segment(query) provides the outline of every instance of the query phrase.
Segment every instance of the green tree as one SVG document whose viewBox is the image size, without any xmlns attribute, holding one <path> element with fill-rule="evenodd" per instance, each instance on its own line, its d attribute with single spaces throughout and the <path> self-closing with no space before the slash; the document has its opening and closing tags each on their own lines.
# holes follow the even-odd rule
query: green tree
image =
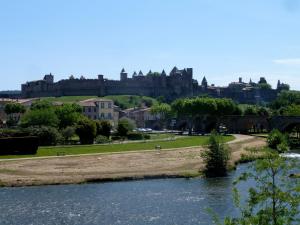
<svg viewBox="0 0 300 225">
<path fill-rule="evenodd" d="M 68 142 L 70 139 L 71 138 L 75 135 L 75 127 L 71 126 L 69 126 L 61 130 L 61 134 L 64 139 L 65 142 Z"/>
<path fill-rule="evenodd" d="M 237 104 L 231 99 L 223 98 L 219 99 L 215 99 L 215 100 L 217 107 L 217 115 L 240 115 L 241 113 L 241 111 Z"/>
<path fill-rule="evenodd" d="M 174 113 L 180 118 L 187 120 L 189 129 L 189 133 L 191 134 L 192 130 L 193 121 L 197 118 L 203 121 L 209 116 L 237 115 L 240 111 L 238 107 L 232 100 L 228 99 L 218 99 L 207 97 L 197 97 L 195 98 L 188 98 L 175 100 L 172 104 L 171 107 Z"/>
<path fill-rule="evenodd" d="M 41 100 L 37 101 L 32 104 L 30 109 L 33 110 L 40 110 L 53 109 L 53 107 L 52 103 L 46 100 Z"/>
<path fill-rule="evenodd" d="M 269 116 L 270 114 L 269 110 L 267 108 L 263 107 L 258 107 L 257 110 L 257 114 L 261 116 Z"/>
<path fill-rule="evenodd" d="M 300 116 L 300 105 L 293 104 L 291 105 L 290 105 L 286 107 L 285 106 L 282 110 L 282 115 L 287 116 Z"/>
<path fill-rule="evenodd" d="M 160 103 L 152 106 L 151 109 L 150 113 L 153 115 L 158 115 L 160 120 L 162 121 L 164 127 L 166 126 L 166 122 L 171 119 L 172 115 L 172 110 L 170 105 L 166 103 Z"/>
<path fill-rule="evenodd" d="M 267 141 L 269 147 L 276 150 L 280 152 L 284 152 L 284 151 L 288 150 L 288 139 L 287 135 L 281 133 L 279 130 L 275 129 L 273 130 L 272 130 L 268 136 Z"/>
<path fill-rule="evenodd" d="M 18 103 L 12 102 L 14 103 L 10 103 L 6 104 L 4 110 L 7 115 L 9 115 L 17 113 L 25 113 L 26 109 L 24 106 L 19 103 Z"/>
<path fill-rule="evenodd" d="M 239 177 L 235 183 L 234 194 L 235 205 L 240 211 L 240 217 L 232 218 L 229 217 L 225 219 L 224 224 L 229 225 L 284 225 L 299 224 L 300 185 L 299 179 L 294 179 L 289 176 L 294 168 L 299 167 L 299 162 L 279 156 L 279 155 L 271 151 L 267 151 L 264 159 L 256 160 L 247 171 L 254 171 L 244 173 Z M 236 185 L 247 180 L 254 180 L 256 184 L 249 188 L 249 195 L 244 204 L 242 204 L 240 198 L 237 186 Z"/>
<path fill-rule="evenodd" d="M 93 144 L 95 139 L 97 130 L 96 131 L 96 126 L 95 122 L 87 118 L 83 118 L 79 121 L 78 121 L 75 132 L 79 137 L 81 145 L 82 144 Z"/>
<path fill-rule="evenodd" d="M 44 146 L 56 145 L 57 143 L 61 141 L 61 136 L 57 129 L 53 127 L 40 126 L 38 127 L 29 127 L 25 130 L 32 136 L 37 136 L 39 139 L 39 145 Z"/>
<path fill-rule="evenodd" d="M 276 109 L 277 110 L 284 107 L 294 104 L 296 105 L 300 105 L 300 91 L 281 91 L 279 95 L 276 99 L 276 100 L 271 103 L 270 106 L 272 109 Z"/>
<path fill-rule="evenodd" d="M 22 114 L 26 112 L 26 108 L 22 105 L 19 103 L 18 103 L 12 102 L 14 103 L 9 103 L 5 105 L 4 111 L 8 116 L 8 120 L 6 124 L 8 125 L 12 125 L 12 126 L 17 124 L 20 118 L 20 115 L 18 114 Z"/>
<path fill-rule="evenodd" d="M 205 168 L 204 172 L 207 177 L 213 177 L 226 176 L 227 174 L 227 170 L 229 158 L 229 153 L 228 146 L 225 146 L 221 139 L 221 136 L 219 135 L 214 131 L 213 131 L 209 139 L 209 144 L 208 149 L 204 151 L 201 155 L 203 157 L 205 164 Z"/>
<path fill-rule="evenodd" d="M 131 132 L 136 126 L 135 123 L 131 119 L 125 118 L 121 118 L 118 123 L 117 130 L 118 135 L 122 137 L 126 137 L 130 131 Z"/>
<path fill-rule="evenodd" d="M 80 113 L 82 113 L 82 109 L 79 105 L 75 104 L 64 104 L 61 106 L 59 106 L 55 108 L 55 114 L 56 114 L 59 121 L 59 123 L 58 125 L 60 129 L 70 126 L 74 126 L 79 119 L 84 116 Z"/>
<path fill-rule="evenodd" d="M 96 123 L 97 131 L 97 135 L 105 136 L 108 140 L 109 136 L 110 138 L 112 126 L 110 122 L 105 120 L 100 120 L 102 121 L 97 121 Z"/>
<path fill-rule="evenodd" d="M 37 126 L 44 126 L 57 127 L 59 123 L 59 121 L 53 109 L 49 108 L 51 109 L 37 109 L 28 111 L 22 118 L 21 121 L 21 125 L 22 127 Z"/>
<path fill-rule="evenodd" d="M 258 115 L 257 108 L 258 107 L 252 106 L 247 106 L 245 109 L 243 114 L 246 115 Z"/>
</svg>

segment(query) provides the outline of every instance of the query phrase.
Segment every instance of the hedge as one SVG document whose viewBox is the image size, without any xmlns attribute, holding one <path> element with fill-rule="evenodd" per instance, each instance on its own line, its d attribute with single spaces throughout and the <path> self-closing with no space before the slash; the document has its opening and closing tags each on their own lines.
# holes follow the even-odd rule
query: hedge
<svg viewBox="0 0 300 225">
<path fill-rule="evenodd" d="M 0 155 L 8 155 L 27 154 L 36 154 L 37 152 L 39 140 L 37 137 L 29 136 L 25 137 L 14 137 L 0 138 Z"/>
</svg>

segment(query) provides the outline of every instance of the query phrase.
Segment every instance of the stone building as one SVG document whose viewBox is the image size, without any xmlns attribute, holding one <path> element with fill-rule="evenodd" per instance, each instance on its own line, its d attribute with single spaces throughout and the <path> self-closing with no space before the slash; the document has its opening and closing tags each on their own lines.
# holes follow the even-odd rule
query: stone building
<svg viewBox="0 0 300 225">
<path fill-rule="evenodd" d="M 131 119 L 134 121 L 135 121 L 137 127 L 140 128 L 153 128 L 156 122 L 159 122 L 161 118 L 161 115 L 157 114 L 152 114 L 151 112 L 151 108 L 147 107 L 144 107 L 140 108 L 131 108 L 124 110 L 126 114 L 126 117 Z"/>
<path fill-rule="evenodd" d="M 4 98 L 0 98 L 0 127 L 1 125 L 1 124 L 5 124 L 8 119 L 8 115 L 5 112 L 5 105 L 9 103 L 18 103 L 22 105 L 27 109 L 29 109 L 32 104 L 36 99 L 18 99 Z M 22 114 L 18 113 L 11 115 L 13 119 L 17 121 L 21 118 Z"/>
<path fill-rule="evenodd" d="M 80 79 L 76 79 L 72 76 L 68 79 L 58 81 L 54 83 L 54 77 L 51 73 L 47 75 L 41 80 L 28 82 L 22 85 L 22 96 L 26 98 L 32 97 L 65 96 L 95 96 L 118 95 L 124 94 L 131 95 L 141 95 L 155 97 L 164 96 L 165 99 L 171 101 L 177 98 L 184 97 L 188 97 L 202 95 L 208 95 L 214 97 L 224 97 L 231 98 L 240 103 L 252 103 L 269 102 L 275 99 L 279 91 L 288 87 L 288 85 L 279 82 L 277 89 L 271 89 L 264 85 L 267 81 L 262 77 L 258 83 L 251 82 L 246 83 L 240 78 L 238 82 L 232 82 L 226 87 L 217 87 L 213 85 L 209 85 L 207 79 L 204 77 L 200 85 L 197 80 L 193 79 L 193 68 L 186 68 L 181 70 L 176 67 L 174 67 L 167 76 L 164 70 L 161 73 L 149 71 L 146 75 L 141 71 L 138 73 L 134 72 L 130 78 L 127 73 L 123 68 L 120 74 L 120 80 L 113 80 L 105 79 L 103 75 L 98 75 L 98 79 L 87 79 L 82 76 Z"/>
<path fill-rule="evenodd" d="M 118 122 L 119 116 L 118 110 L 114 110 L 114 103 L 112 100 L 108 99 L 99 98 L 95 98 L 93 99 L 89 99 L 82 101 L 81 100 L 78 104 L 82 107 L 83 111 L 83 114 L 89 118 L 95 120 L 108 120 L 113 125 L 111 126 L 116 126 Z"/>
</svg>

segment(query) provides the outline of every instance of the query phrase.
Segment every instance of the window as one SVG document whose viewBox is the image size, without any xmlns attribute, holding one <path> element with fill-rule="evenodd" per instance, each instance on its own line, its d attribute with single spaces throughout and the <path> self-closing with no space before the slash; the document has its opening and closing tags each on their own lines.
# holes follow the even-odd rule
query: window
<svg viewBox="0 0 300 225">
<path fill-rule="evenodd" d="M 105 108 L 104 102 L 101 102 L 101 108 Z"/>
<path fill-rule="evenodd" d="M 97 116 L 95 114 L 94 117 L 95 121 L 97 118 Z"/>
<path fill-rule="evenodd" d="M 112 114 L 110 113 L 108 113 L 108 119 L 111 119 L 112 118 Z"/>
<path fill-rule="evenodd" d="M 104 113 L 101 113 L 100 117 L 101 115 L 101 118 L 104 118 Z"/>
<path fill-rule="evenodd" d="M 94 108 L 94 112 L 98 111 L 97 110 L 95 106 Z"/>
<path fill-rule="evenodd" d="M 91 112 L 91 107 L 89 107 L 88 110 L 88 112 Z"/>
<path fill-rule="evenodd" d="M 108 103 L 108 108 L 111 108 L 112 106 L 111 102 Z"/>
</svg>

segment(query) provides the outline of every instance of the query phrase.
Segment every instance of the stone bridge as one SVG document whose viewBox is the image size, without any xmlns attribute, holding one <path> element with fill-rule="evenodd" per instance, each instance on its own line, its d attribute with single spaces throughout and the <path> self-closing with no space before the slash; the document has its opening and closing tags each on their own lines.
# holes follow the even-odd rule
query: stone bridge
<svg viewBox="0 0 300 225">
<path fill-rule="evenodd" d="M 300 125 L 300 116 L 275 116 L 271 118 L 269 122 L 272 129 L 277 129 L 283 132 L 288 132 L 292 130 L 295 127 Z"/>
<path fill-rule="evenodd" d="M 276 116 L 272 117 L 262 116 L 249 115 L 247 116 L 225 116 L 218 119 L 217 123 L 217 127 L 225 125 L 230 133 L 247 133 L 252 132 L 256 133 L 265 131 L 269 131 L 273 129 L 277 129 L 283 132 L 288 132 L 292 130 L 295 126 L 300 125 L 300 116 Z"/>
</svg>

